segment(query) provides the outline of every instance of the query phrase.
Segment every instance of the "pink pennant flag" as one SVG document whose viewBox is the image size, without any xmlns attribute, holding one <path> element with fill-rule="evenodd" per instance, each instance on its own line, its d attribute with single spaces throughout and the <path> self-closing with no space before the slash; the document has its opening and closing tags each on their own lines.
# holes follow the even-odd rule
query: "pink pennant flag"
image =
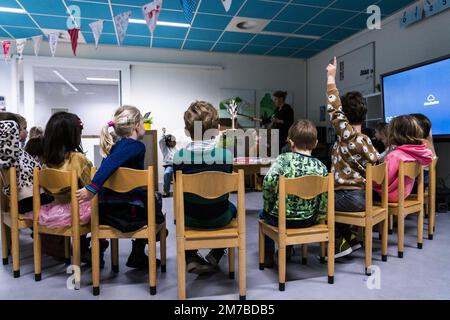
<svg viewBox="0 0 450 320">
<path fill-rule="evenodd" d="M 129 22 L 132 13 L 131 11 L 127 11 L 127 12 L 122 13 L 114 17 L 114 21 L 118 38 L 119 43 L 120 45 L 123 41 L 125 37 Z"/>
<path fill-rule="evenodd" d="M 152 35 L 156 27 L 157 22 L 162 6 L 162 0 L 154 0 L 154 1 L 147 4 L 142 7 L 143 13 L 144 16 L 148 27 Z"/>
<path fill-rule="evenodd" d="M 74 54 L 76 57 L 76 51 L 78 43 L 78 37 L 80 29 L 78 28 L 75 28 L 68 30 L 68 32 L 70 36 L 72 48 Z"/>
<path fill-rule="evenodd" d="M 3 43 L 2 44 L 4 55 L 5 60 L 8 60 L 9 58 L 9 52 L 11 44 L 11 41 L 9 40 L 5 40 L 1 42 Z"/>
<path fill-rule="evenodd" d="M 103 31 L 103 26 L 104 22 L 103 20 L 99 20 L 89 24 L 90 27 L 93 33 L 94 38 L 95 42 L 96 50 L 98 47 L 99 40 Z"/>
</svg>

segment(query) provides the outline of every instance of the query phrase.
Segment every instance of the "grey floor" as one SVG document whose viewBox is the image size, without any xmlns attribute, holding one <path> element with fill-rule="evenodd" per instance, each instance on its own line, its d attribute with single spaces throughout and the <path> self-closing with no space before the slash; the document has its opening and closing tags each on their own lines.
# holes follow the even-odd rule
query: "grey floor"
<svg viewBox="0 0 450 320">
<path fill-rule="evenodd" d="M 257 214 L 262 204 L 261 193 L 248 193 L 246 197 L 247 217 L 247 299 L 446 299 L 450 299 L 450 254 L 449 250 L 450 238 L 450 214 L 437 214 L 437 224 L 435 237 L 433 241 L 425 239 L 423 251 L 416 248 L 416 217 L 411 217 L 406 224 L 405 259 L 397 259 L 396 234 L 390 236 L 388 262 L 381 262 L 380 242 L 376 233 L 374 235 L 374 259 L 373 264 L 379 266 L 381 271 L 381 289 L 368 290 L 367 285 L 367 278 L 364 274 L 363 250 L 354 253 L 352 257 L 336 264 L 334 285 L 327 284 L 327 265 L 321 265 L 316 257 L 319 248 L 317 244 L 310 247 L 307 265 L 301 265 L 298 254 L 287 264 L 286 292 L 278 292 L 277 269 L 260 271 L 258 267 L 257 222 Z M 157 296 L 150 296 L 148 289 L 148 277 L 146 272 L 128 269 L 124 264 L 132 246 L 129 240 L 120 240 L 120 271 L 117 275 L 111 272 L 108 251 L 105 257 L 107 264 L 101 273 L 101 295 L 95 298 L 91 292 L 91 273 L 89 268 L 82 267 L 81 290 L 70 290 L 65 286 L 68 278 L 65 266 L 48 257 L 43 258 L 42 282 L 34 282 L 32 242 L 28 232 L 23 232 L 21 236 L 21 277 L 15 280 L 12 275 L 12 265 L 0 266 L 0 299 L 177 299 L 177 284 L 175 234 L 175 227 L 172 222 L 172 198 L 164 199 L 164 209 L 167 213 L 169 234 L 168 243 L 167 273 L 161 273 L 158 269 L 157 280 Z M 199 277 L 187 273 L 187 299 L 238 299 L 238 281 L 228 279 L 227 259 L 223 259 L 220 264 L 220 270 L 214 275 Z"/>
</svg>

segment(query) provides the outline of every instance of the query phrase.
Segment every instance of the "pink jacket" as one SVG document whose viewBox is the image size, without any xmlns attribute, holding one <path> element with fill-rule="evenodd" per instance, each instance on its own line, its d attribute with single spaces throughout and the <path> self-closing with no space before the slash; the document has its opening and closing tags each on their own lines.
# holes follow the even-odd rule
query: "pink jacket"
<svg viewBox="0 0 450 320">
<path fill-rule="evenodd" d="M 417 161 L 424 166 L 429 165 L 432 161 L 434 153 L 424 145 L 404 145 L 398 147 L 393 151 L 388 154 L 385 158 L 385 160 L 388 165 L 388 196 L 389 202 L 398 202 L 398 187 L 399 183 L 398 179 L 399 163 L 400 161 L 409 162 Z M 411 193 L 414 186 L 414 180 L 407 177 L 405 179 L 405 197 L 408 197 Z M 381 195 L 381 187 L 374 185 L 374 190 Z"/>
</svg>

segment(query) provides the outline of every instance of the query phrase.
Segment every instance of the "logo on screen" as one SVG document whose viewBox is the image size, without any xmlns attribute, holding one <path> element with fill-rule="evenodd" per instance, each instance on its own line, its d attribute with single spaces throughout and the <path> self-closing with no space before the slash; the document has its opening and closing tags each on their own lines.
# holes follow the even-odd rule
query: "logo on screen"
<svg viewBox="0 0 450 320">
<path fill-rule="evenodd" d="M 430 106 L 439 105 L 440 103 L 440 101 L 436 99 L 436 97 L 432 94 L 431 94 L 427 97 L 427 101 L 424 104 L 424 106 Z"/>
</svg>

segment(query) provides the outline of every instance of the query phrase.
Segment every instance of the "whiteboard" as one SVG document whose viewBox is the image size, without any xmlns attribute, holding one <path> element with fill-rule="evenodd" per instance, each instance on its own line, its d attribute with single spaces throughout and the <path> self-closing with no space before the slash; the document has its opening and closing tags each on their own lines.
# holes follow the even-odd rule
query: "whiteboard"
<svg viewBox="0 0 450 320">
<path fill-rule="evenodd" d="M 358 91 L 365 95 L 374 93 L 375 87 L 375 43 L 373 42 L 349 52 L 337 58 L 337 62 L 338 66 L 337 71 L 336 82 L 341 94 L 343 95 L 351 91 Z"/>
</svg>

